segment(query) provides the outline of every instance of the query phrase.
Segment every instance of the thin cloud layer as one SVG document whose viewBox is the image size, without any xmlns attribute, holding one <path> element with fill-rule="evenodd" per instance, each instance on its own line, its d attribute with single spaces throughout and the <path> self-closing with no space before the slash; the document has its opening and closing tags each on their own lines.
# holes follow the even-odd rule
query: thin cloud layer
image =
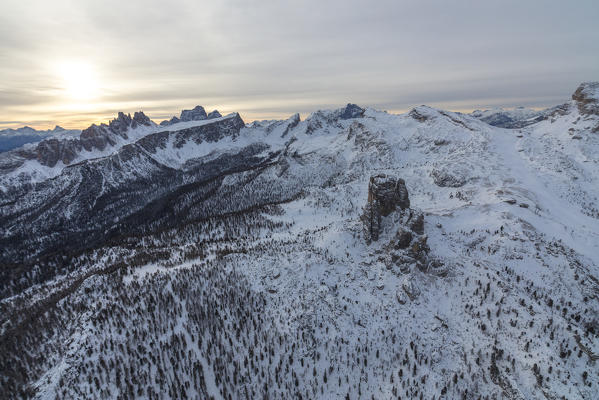
<svg viewBox="0 0 599 400">
<path fill-rule="evenodd" d="M 395 111 L 422 104 L 460 110 L 498 106 L 546 107 L 565 101 L 580 81 L 599 79 L 599 4 L 595 1 L 560 2 L 556 1 L 380 1 L 375 4 L 353 1 L 230 1 L 209 2 L 187 1 L 23 1 L 5 0 L 0 18 L 0 128 L 27 124 L 44 128 L 59 123 L 67 127 L 84 127 L 90 123 L 102 121 L 121 110 L 132 112 L 141 108 L 156 119 L 179 113 L 180 109 L 198 104 L 224 111 L 240 111 L 246 119 L 283 117 L 295 112 L 307 113 L 323 107 L 337 107 L 349 101 Z M 77 77 L 76 67 L 61 73 L 60 65 L 86 65 L 90 68 L 89 74 Z M 95 80 L 79 90 L 72 87 L 83 79 Z M 87 86 L 95 90 L 86 94 Z"/>
</svg>

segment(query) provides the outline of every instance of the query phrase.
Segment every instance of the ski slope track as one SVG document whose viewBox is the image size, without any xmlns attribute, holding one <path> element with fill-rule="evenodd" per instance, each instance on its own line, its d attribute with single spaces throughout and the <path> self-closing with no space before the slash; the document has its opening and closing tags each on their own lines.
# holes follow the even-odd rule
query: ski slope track
<svg viewBox="0 0 599 400">
<path fill-rule="evenodd" d="M 91 127 L 77 135 L 53 136 L 0 155 L 0 398 L 53 398 L 374 399 L 595 399 L 599 386 L 599 83 L 582 83 L 568 102 L 547 110 L 491 110 L 462 114 L 421 106 L 399 116 L 350 104 L 341 109 L 316 111 L 303 121 L 297 114 L 286 120 L 245 123 L 237 113 L 225 116 L 197 107 L 158 125 L 141 113 L 122 115 L 107 125 Z"/>
</svg>

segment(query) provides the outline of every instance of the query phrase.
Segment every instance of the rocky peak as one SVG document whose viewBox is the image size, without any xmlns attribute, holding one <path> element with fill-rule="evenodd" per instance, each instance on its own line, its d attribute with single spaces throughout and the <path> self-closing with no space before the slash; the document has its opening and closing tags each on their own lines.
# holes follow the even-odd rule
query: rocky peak
<svg viewBox="0 0 599 400">
<path fill-rule="evenodd" d="M 573 94 L 572 98 L 577 104 L 580 113 L 586 115 L 599 115 L 599 82 L 586 82 L 581 84 Z"/>
<path fill-rule="evenodd" d="M 134 113 L 133 119 L 130 114 L 124 114 L 123 112 L 119 112 L 117 118 L 110 121 L 108 125 L 110 130 L 115 133 L 126 138 L 127 136 L 127 132 L 130 128 L 134 129 L 140 125 L 150 126 L 152 122 L 143 112 L 139 111 Z"/>
<path fill-rule="evenodd" d="M 179 118 L 175 116 L 174 116 L 169 120 L 165 120 L 161 122 L 160 121 L 160 126 L 168 126 L 176 123 L 181 122 Z"/>
<path fill-rule="evenodd" d="M 168 120 L 164 120 L 160 122 L 160 126 L 169 126 L 180 122 L 199 121 L 209 119 L 213 119 L 223 117 L 218 110 L 214 110 L 207 114 L 204 108 L 198 105 L 191 110 L 182 110 L 179 118 L 175 116 Z"/>
<path fill-rule="evenodd" d="M 367 243 L 378 240 L 381 228 L 381 219 L 395 211 L 398 207 L 402 210 L 409 208 L 410 204 L 408 193 L 404 180 L 400 178 L 395 178 L 384 174 L 380 174 L 371 177 L 369 182 L 368 191 L 368 199 L 361 218 L 364 224 L 364 230 Z"/>
<path fill-rule="evenodd" d="M 108 125 L 109 125 L 110 130 L 114 131 L 115 133 L 124 134 L 128 129 L 131 125 L 132 119 L 130 114 L 124 114 L 123 112 L 119 112 L 117 118 L 110 121 Z"/>
<path fill-rule="evenodd" d="M 355 104 L 348 103 L 344 109 L 342 111 L 339 118 L 344 119 L 359 118 L 363 117 L 365 110 L 357 105 Z"/>
<path fill-rule="evenodd" d="M 419 211 L 411 209 L 408 193 L 404 180 L 383 174 L 370 177 L 367 203 L 361 216 L 364 234 L 367 244 L 378 241 L 383 228 L 383 217 L 387 217 L 386 230 L 391 227 L 395 232 L 388 244 L 384 246 L 388 252 L 386 260 L 388 268 L 399 267 L 402 272 L 411 265 L 415 265 L 423 271 L 428 265 L 428 252 L 427 237 L 424 233 L 424 215 Z"/>
<path fill-rule="evenodd" d="M 208 117 L 203 107 L 198 105 L 191 110 L 184 110 L 182 111 L 180 116 L 180 120 L 184 122 L 193 121 L 205 120 Z"/>
<path fill-rule="evenodd" d="M 207 115 L 207 119 L 213 119 L 222 117 L 222 116 L 218 110 L 214 110 Z"/>
<path fill-rule="evenodd" d="M 140 111 L 134 113 L 133 121 L 135 122 L 139 125 L 143 125 L 148 126 L 152 124 L 150 118 L 145 115 L 142 111 Z"/>
</svg>

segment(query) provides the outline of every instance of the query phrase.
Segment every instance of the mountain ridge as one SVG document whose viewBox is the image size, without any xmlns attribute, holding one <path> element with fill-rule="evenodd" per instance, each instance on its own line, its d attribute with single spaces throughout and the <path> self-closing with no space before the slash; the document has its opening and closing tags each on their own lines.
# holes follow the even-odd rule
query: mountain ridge
<svg viewBox="0 0 599 400">
<path fill-rule="evenodd" d="M 297 114 L 286 120 L 245 123 L 238 114 L 151 128 L 138 133 L 127 124 L 126 136 L 138 138 L 105 155 L 68 165 L 46 180 L 9 179 L 2 172 L 0 260 L 7 264 L 0 272 L 0 396 L 16 393 L 25 398 L 120 396 L 140 397 L 307 398 L 443 398 L 592 398 L 599 381 L 594 362 L 599 354 L 599 214 L 598 208 L 599 143 L 592 85 L 586 84 L 572 99 L 535 122 L 510 129 L 490 125 L 475 116 L 420 106 L 400 116 L 350 104 L 340 109 L 316 111 L 302 121 Z"/>
</svg>

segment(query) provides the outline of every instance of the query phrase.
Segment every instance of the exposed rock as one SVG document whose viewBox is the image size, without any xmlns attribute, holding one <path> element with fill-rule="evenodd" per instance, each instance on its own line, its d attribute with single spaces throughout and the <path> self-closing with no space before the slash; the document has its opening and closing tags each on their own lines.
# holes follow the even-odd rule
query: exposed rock
<svg viewBox="0 0 599 400">
<path fill-rule="evenodd" d="M 587 82 L 581 84 L 573 94 L 572 98 L 577 104 L 580 113 L 584 115 L 599 115 L 599 82 Z"/>
<path fill-rule="evenodd" d="M 174 116 L 169 120 L 165 120 L 161 122 L 160 121 L 160 126 L 169 126 L 173 124 L 181 122 L 179 118 Z"/>
<path fill-rule="evenodd" d="M 411 277 L 405 277 L 401 285 L 401 288 L 406 295 L 407 295 L 410 300 L 414 300 L 416 297 L 420 295 L 420 290 L 416 284 L 415 286 L 413 279 L 409 278 Z M 399 302 L 402 296 L 398 295 L 398 300 Z"/>
<path fill-rule="evenodd" d="M 126 132 L 128 128 L 132 125 L 132 119 L 130 114 L 124 114 L 123 112 L 119 112 L 117 118 L 110 121 L 109 126 L 110 130 L 125 137 L 126 137 Z"/>
<path fill-rule="evenodd" d="M 398 206 L 402 210 L 410 207 L 408 192 L 403 179 L 398 179 L 382 174 L 371 176 L 369 183 L 367 203 L 363 211 L 361 218 L 363 222 L 365 235 L 367 243 L 378 240 L 381 223 L 381 217 L 387 216 L 397 209 Z"/>
<path fill-rule="evenodd" d="M 199 121 L 209 119 L 213 119 L 222 117 L 218 110 L 214 110 L 207 115 L 203 107 L 199 105 L 190 110 L 182 110 L 179 118 L 175 116 L 169 120 L 165 120 L 160 122 L 160 126 L 169 126 L 180 122 Z"/>
<path fill-rule="evenodd" d="M 410 203 L 407 189 L 403 179 L 391 177 L 383 174 L 379 174 L 371 177 L 369 182 L 368 197 L 367 203 L 364 208 L 361 217 L 363 224 L 365 239 L 368 244 L 379 239 L 381 228 L 382 218 L 388 216 L 399 209 L 400 213 L 400 225 L 397 230 L 396 234 L 390 245 L 396 250 L 409 248 L 415 237 L 423 234 L 423 218 L 422 214 L 410 209 Z"/>
<path fill-rule="evenodd" d="M 281 137 L 285 137 L 288 133 L 300 123 L 300 117 L 299 113 L 297 113 L 288 119 L 288 124 L 281 136 Z"/>
<path fill-rule="evenodd" d="M 119 112 L 117 118 L 111 120 L 108 124 L 92 125 L 80 133 L 78 138 L 65 138 L 50 137 L 41 141 L 34 147 L 23 149 L 16 149 L 14 154 L 21 158 L 13 163 L 12 167 L 17 167 L 23 163 L 23 160 L 28 160 L 37 159 L 40 164 L 49 167 L 54 167 L 61 160 L 63 164 L 68 165 L 75 161 L 82 150 L 90 151 L 95 150 L 103 151 L 109 146 L 115 146 L 119 138 L 128 139 L 128 133 L 130 129 L 134 129 L 142 125 L 150 126 L 154 123 L 141 111 L 135 112 L 133 117 L 129 114 Z M 69 132 L 57 126 L 53 132 Z M 71 131 L 75 133 L 78 131 Z"/>
<path fill-rule="evenodd" d="M 376 205 L 377 211 L 381 216 L 387 216 L 399 206 L 402 210 L 410 207 L 409 195 L 404 180 L 400 178 L 397 179 L 393 177 L 382 174 L 371 176 L 368 191 L 368 202 Z"/>
<path fill-rule="evenodd" d="M 341 113 L 340 118 L 343 119 L 359 118 L 363 117 L 365 110 L 357 105 L 355 104 L 348 103 Z"/>
<path fill-rule="evenodd" d="M 205 120 L 208 117 L 203 107 L 198 105 L 191 110 L 184 110 L 182 111 L 180 116 L 180 120 L 184 122 L 193 121 Z"/>
<path fill-rule="evenodd" d="M 311 134 L 316 131 L 323 128 L 327 131 L 329 127 L 343 127 L 340 124 L 340 120 L 344 120 L 363 117 L 365 110 L 362 108 L 354 104 L 347 104 L 346 107 L 332 111 L 330 110 L 319 110 L 310 115 L 306 120 L 306 133 Z M 299 124 L 299 114 L 297 118 Z"/>
<path fill-rule="evenodd" d="M 372 241 L 377 241 L 379 237 L 381 222 L 381 215 L 378 211 L 377 205 L 369 201 L 364 208 L 361 218 L 363 224 L 365 239 L 369 245 Z"/>
<path fill-rule="evenodd" d="M 383 230 L 388 231 L 392 222 L 392 228 L 396 229 L 395 233 L 388 243 L 382 248 L 388 253 L 383 256 L 387 269 L 394 270 L 400 274 L 406 274 L 416 268 L 424 272 L 428 272 L 430 265 L 428 254 L 430 250 L 427 242 L 428 238 L 424 233 L 424 215 L 419 211 L 409 208 L 410 204 L 405 182 L 401 179 L 381 174 L 370 177 L 368 199 L 361 216 L 365 240 L 369 245 L 374 241 L 378 241 Z"/>
<path fill-rule="evenodd" d="M 55 166 L 60 160 L 66 165 L 70 164 L 77 155 L 77 149 L 74 149 L 68 142 L 66 146 L 58 140 L 54 138 L 53 138 L 40 142 L 36 148 L 37 158 L 40 163 L 51 167 Z"/>
<path fill-rule="evenodd" d="M 206 119 L 211 119 L 218 118 L 222 117 L 222 116 L 218 110 L 214 110 L 208 114 Z"/>
<path fill-rule="evenodd" d="M 490 125 L 504 128 L 513 129 L 522 128 L 540 121 L 546 118 L 545 111 L 539 111 L 530 109 L 523 107 L 515 107 L 517 108 L 505 110 L 501 108 L 497 108 L 489 110 L 476 110 L 469 115 L 480 120 Z"/>
<path fill-rule="evenodd" d="M 424 122 L 430 118 L 429 116 L 422 113 L 416 108 L 414 108 L 409 112 L 409 116 L 416 120 L 420 122 Z"/>
<path fill-rule="evenodd" d="M 423 263 L 420 265 L 424 265 L 429 249 L 427 242 L 428 237 L 425 235 L 421 235 L 413 241 L 410 250 L 411 256 Z"/>
<path fill-rule="evenodd" d="M 445 169 L 440 169 L 434 168 L 430 174 L 433 179 L 434 183 L 438 186 L 443 187 L 459 187 L 463 186 L 466 182 L 466 178 L 462 176 L 455 173 L 450 172 Z"/>
<path fill-rule="evenodd" d="M 245 124 L 238 113 L 233 116 L 213 123 L 182 129 L 173 133 L 173 144 L 175 148 L 182 148 L 188 141 L 192 141 L 198 144 L 205 142 L 216 142 L 227 136 L 234 138 L 239 134 L 240 129 L 244 127 Z M 139 141 L 145 145 L 145 140 L 156 139 L 153 135 L 149 135 Z"/>
<path fill-rule="evenodd" d="M 102 126 L 98 126 L 94 124 L 88 128 L 82 131 L 80 137 L 81 145 L 86 151 L 90 151 L 94 149 L 104 150 L 108 145 L 114 145 L 116 142 L 107 135 L 105 130 Z"/>
<path fill-rule="evenodd" d="M 149 126 L 153 123 L 152 122 L 149 117 L 146 116 L 143 112 L 139 111 L 134 113 L 133 122 L 134 122 L 138 125 L 142 125 Z"/>
<path fill-rule="evenodd" d="M 394 245 L 395 249 L 405 249 L 409 247 L 411 242 L 412 242 L 412 232 L 404 227 L 400 226 L 397 231 L 396 235 L 395 236 Z"/>
<path fill-rule="evenodd" d="M 424 234 L 424 218 L 423 214 L 419 212 L 415 212 L 414 210 L 409 210 L 410 212 L 409 226 L 411 230 L 419 235 L 420 235 Z"/>
</svg>

